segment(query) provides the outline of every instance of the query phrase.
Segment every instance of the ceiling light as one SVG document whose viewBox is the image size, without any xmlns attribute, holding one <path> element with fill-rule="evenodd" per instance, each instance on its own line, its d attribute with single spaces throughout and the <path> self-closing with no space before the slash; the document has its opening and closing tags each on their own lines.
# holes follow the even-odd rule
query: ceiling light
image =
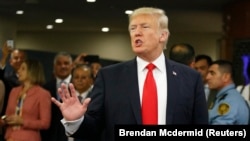
<svg viewBox="0 0 250 141">
<path fill-rule="evenodd" d="M 126 10 L 125 13 L 126 14 L 130 15 L 131 14 L 134 12 L 131 10 Z"/>
<path fill-rule="evenodd" d="M 55 23 L 63 23 L 63 19 L 57 19 L 56 18 Z"/>
<path fill-rule="evenodd" d="M 22 10 L 18 10 L 17 9 L 16 14 L 21 15 L 25 12 Z"/>
<path fill-rule="evenodd" d="M 46 29 L 53 29 L 53 25 L 48 25 L 47 24 Z"/>
<path fill-rule="evenodd" d="M 108 32 L 109 30 L 109 28 L 107 27 L 103 27 L 102 30 L 102 32 Z"/>
<path fill-rule="evenodd" d="M 96 0 L 85 0 L 88 2 L 96 2 Z"/>
</svg>

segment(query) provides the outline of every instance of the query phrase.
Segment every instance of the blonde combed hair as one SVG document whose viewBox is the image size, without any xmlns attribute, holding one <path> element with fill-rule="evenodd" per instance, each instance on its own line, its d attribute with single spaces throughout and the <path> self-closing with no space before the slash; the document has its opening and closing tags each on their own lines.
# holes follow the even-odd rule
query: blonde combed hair
<svg viewBox="0 0 250 141">
<path fill-rule="evenodd" d="M 144 7 L 136 9 L 135 9 L 131 15 L 129 15 L 129 23 L 131 22 L 133 18 L 139 15 L 152 15 L 156 17 L 156 20 L 158 20 L 159 26 L 161 29 L 166 31 L 169 32 L 168 25 L 168 17 L 166 15 L 164 10 L 158 8 L 148 7 Z"/>
</svg>

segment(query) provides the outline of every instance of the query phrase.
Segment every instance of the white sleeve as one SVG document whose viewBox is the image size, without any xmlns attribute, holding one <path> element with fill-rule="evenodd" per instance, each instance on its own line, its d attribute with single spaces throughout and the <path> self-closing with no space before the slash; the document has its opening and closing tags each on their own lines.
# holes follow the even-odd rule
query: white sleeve
<svg viewBox="0 0 250 141">
<path fill-rule="evenodd" d="M 65 129 L 66 135 L 69 136 L 70 136 L 76 132 L 79 128 L 84 118 L 84 117 L 83 115 L 80 119 L 72 121 L 68 121 L 63 118 L 61 121 L 61 122 L 63 125 Z"/>
<path fill-rule="evenodd" d="M 4 70 L 4 69 L 6 65 L 3 66 L 0 62 L 0 69 Z"/>
</svg>

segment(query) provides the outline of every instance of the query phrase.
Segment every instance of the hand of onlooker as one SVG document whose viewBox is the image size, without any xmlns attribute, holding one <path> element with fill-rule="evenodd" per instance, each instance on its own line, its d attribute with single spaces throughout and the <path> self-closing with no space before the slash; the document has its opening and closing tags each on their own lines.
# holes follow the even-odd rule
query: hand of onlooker
<svg viewBox="0 0 250 141">
<path fill-rule="evenodd" d="M 3 56 L 8 56 L 13 50 L 13 48 L 9 46 L 7 46 L 7 42 L 5 42 L 3 46 L 2 51 Z"/>
<path fill-rule="evenodd" d="M 58 90 L 58 92 L 62 101 L 63 102 L 60 102 L 54 98 L 51 99 L 53 103 L 57 105 L 60 109 L 65 120 L 70 121 L 76 120 L 80 118 L 84 115 L 87 110 L 88 104 L 89 104 L 91 100 L 90 98 L 86 98 L 83 103 L 84 104 L 81 104 L 76 94 L 75 88 L 74 87 L 72 83 L 69 84 L 69 90 L 66 85 L 67 84 L 62 83 L 61 87 Z"/>
<path fill-rule="evenodd" d="M 23 120 L 21 116 L 15 115 L 9 115 L 11 116 L 6 116 L 5 121 L 6 124 L 11 125 L 22 125 L 23 124 Z"/>
<path fill-rule="evenodd" d="M 75 65 L 87 64 L 87 63 L 84 59 L 85 56 L 86 58 L 87 54 L 86 53 L 82 53 L 78 55 L 74 61 L 74 65 L 77 66 Z"/>
<path fill-rule="evenodd" d="M 7 61 L 7 59 L 9 55 L 13 50 L 13 48 L 12 47 L 8 47 L 7 44 L 7 42 L 5 42 L 2 48 L 2 58 L 0 60 L 0 66 L 1 68 L 5 66 Z"/>
</svg>

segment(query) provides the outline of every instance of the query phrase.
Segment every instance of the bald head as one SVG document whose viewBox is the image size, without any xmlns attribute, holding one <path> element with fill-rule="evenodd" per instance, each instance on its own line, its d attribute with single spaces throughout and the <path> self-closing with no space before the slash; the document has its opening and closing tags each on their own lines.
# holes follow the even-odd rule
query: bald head
<svg viewBox="0 0 250 141">
<path fill-rule="evenodd" d="M 192 67 L 192 64 L 194 64 L 195 52 L 193 47 L 189 44 L 183 43 L 179 43 L 181 44 L 174 44 L 170 49 L 169 57 L 170 59 L 175 61 L 189 66 Z"/>
</svg>

